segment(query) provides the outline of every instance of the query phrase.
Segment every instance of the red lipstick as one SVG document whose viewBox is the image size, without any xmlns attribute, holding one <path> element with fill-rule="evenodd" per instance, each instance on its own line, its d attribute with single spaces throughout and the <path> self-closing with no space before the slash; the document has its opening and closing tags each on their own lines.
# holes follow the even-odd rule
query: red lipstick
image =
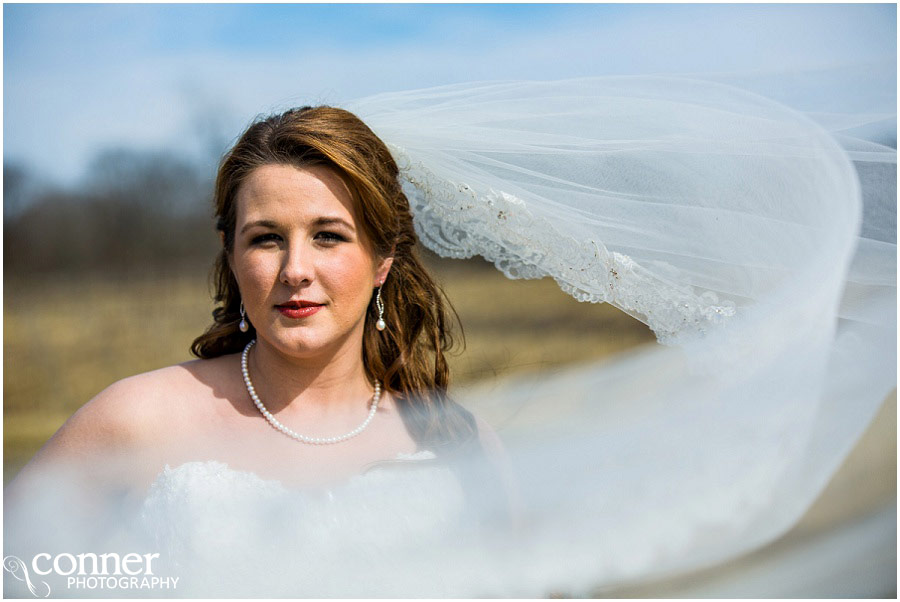
<svg viewBox="0 0 900 602">
<path fill-rule="evenodd" d="M 324 305 L 304 300 L 293 300 L 274 306 L 285 316 L 294 319 L 298 319 L 308 317 L 316 313 Z"/>
</svg>

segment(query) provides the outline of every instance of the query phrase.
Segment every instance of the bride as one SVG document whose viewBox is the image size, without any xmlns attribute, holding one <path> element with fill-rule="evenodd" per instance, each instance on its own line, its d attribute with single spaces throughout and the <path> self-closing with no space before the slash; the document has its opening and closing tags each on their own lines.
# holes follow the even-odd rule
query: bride
<svg viewBox="0 0 900 602">
<path fill-rule="evenodd" d="M 530 596 L 634 583 L 706 566 L 768 543 L 795 523 L 820 491 L 894 384 L 895 235 L 883 224 L 895 218 L 895 150 L 853 135 L 847 121 L 835 133 L 783 105 L 730 86 L 676 78 L 613 77 L 563 81 L 468 84 L 371 97 L 351 107 L 368 125 L 346 111 L 324 107 L 291 111 L 253 124 L 223 160 L 216 185 L 216 209 L 223 246 L 216 268 L 216 323 L 192 345 L 200 360 L 117 382 L 75 414 L 6 491 L 17 554 L 28 568 L 32 553 L 118 550 L 158 552 L 166 574 L 183 579 L 174 595 L 412 596 Z M 551 277 L 581 301 L 608 302 L 646 322 L 666 345 L 613 363 L 453 393 L 473 413 L 449 399 L 445 351 L 449 318 L 440 294 L 411 251 L 416 239 L 446 257 L 484 256 L 511 278 Z M 34 493 L 43 481 L 64 494 Z"/>
<path fill-rule="evenodd" d="M 409 205 L 398 184 L 398 168 L 384 144 L 355 116 L 341 109 L 307 107 L 265 119 L 249 128 L 223 160 L 216 183 L 216 216 L 223 247 L 215 268 L 216 300 L 215 323 L 191 346 L 199 360 L 132 377 L 112 385 L 78 411 L 43 448 L 24 476 L 46 462 L 136 451 L 144 458 L 140 468 L 128 467 L 120 479 L 136 492 L 145 490 L 163 464 L 177 465 L 193 458 L 209 457 L 287 484 L 309 486 L 339 481 L 377 462 L 420 453 L 445 454 L 481 436 L 491 447 L 497 437 L 446 396 L 449 372 L 443 352 L 449 344 L 450 317 L 441 292 L 417 257 Z"/>
<path fill-rule="evenodd" d="M 143 505 L 145 515 L 161 502 L 155 494 L 169 486 L 177 492 L 179 478 L 249 477 L 261 483 L 309 493 L 336 488 L 357 475 L 413 462 L 429 464 L 478 455 L 491 476 L 475 485 L 469 474 L 457 480 L 469 487 L 458 496 L 512 493 L 499 439 L 488 426 L 448 397 L 449 370 L 444 354 L 450 343 L 451 317 L 444 296 L 415 253 L 416 239 L 408 202 L 400 186 L 397 166 L 383 142 L 351 112 L 325 106 L 290 110 L 254 123 L 221 162 L 215 189 L 216 218 L 223 247 L 215 267 L 217 309 L 214 324 L 193 342 L 192 351 L 201 359 L 131 377 L 111 385 L 70 417 L 6 491 L 8 505 L 28 504 L 27 485 L 65 468 L 77 476 L 78 491 L 91 492 L 93 520 L 105 514 L 104 504 L 118 497 Z"/>
</svg>

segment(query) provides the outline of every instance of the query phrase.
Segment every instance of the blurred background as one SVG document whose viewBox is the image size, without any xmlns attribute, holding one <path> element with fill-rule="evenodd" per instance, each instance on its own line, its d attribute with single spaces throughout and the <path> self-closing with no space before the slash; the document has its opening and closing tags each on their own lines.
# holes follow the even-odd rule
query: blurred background
<svg viewBox="0 0 900 602">
<path fill-rule="evenodd" d="M 211 321 L 212 302 L 207 278 L 218 246 L 211 216 L 211 191 L 216 165 L 224 150 L 256 116 L 303 104 L 340 103 L 373 93 L 483 79 L 552 79 L 593 75 L 665 73 L 764 83 L 767 76 L 795 72 L 809 77 L 834 66 L 889 75 L 861 80 L 874 104 L 859 106 L 852 90 L 823 97 L 809 90 L 763 90 L 801 110 L 827 112 L 843 107 L 857 111 L 896 113 L 896 6 L 887 5 L 7 5 L 3 7 L 4 90 L 3 239 L 4 342 L 3 475 L 5 484 L 76 409 L 116 379 L 190 359 L 189 344 Z M 453 359 L 454 382 L 462 384 L 602 359 L 636 346 L 656 344 L 647 328 L 613 307 L 577 303 L 549 281 L 509 281 L 482 260 L 445 260 L 421 250 L 461 316 L 467 345 Z M 846 592 L 835 592 L 834 581 L 800 585 L 783 576 L 795 550 L 810 548 L 896 503 L 896 396 L 890 399 L 835 479 L 799 525 L 778 542 L 728 565 L 677 580 L 599 595 L 638 596 L 764 594 L 763 581 L 778 594 L 829 595 L 895 595 L 897 556 L 864 564 L 874 573 Z M 893 570 L 893 588 L 883 578 Z"/>
</svg>

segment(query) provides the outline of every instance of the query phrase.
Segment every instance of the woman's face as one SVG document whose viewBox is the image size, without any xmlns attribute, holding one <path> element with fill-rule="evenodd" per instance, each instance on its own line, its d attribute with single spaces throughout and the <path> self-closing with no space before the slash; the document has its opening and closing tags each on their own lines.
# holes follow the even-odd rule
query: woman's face
<svg viewBox="0 0 900 602">
<path fill-rule="evenodd" d="M 387 275 L 392 259 L 377 259 L 359 223 L 351 196 L 342 179 L 330 168 L 319 166 L 300 168 L 284 165 L 267 165 L 255 169 L 239 188 L 236 196 L 237 210 L 234 248 L 230 257 L 231 268 L 238 283 L 247 315 L 260 340 L 291 356 L 308 357 L 361 348 L 365 314 L 374 290 Z"/>
</svg>

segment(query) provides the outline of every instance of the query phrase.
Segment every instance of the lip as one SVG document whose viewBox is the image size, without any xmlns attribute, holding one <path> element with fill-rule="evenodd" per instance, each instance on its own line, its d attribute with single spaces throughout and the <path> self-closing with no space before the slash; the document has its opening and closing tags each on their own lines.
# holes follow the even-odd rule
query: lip
<svg viewBox="0 0 900 602">
<path fill-rule="evenodd" d="M 282 315 L 292 319 L 298 319 L 311 316 L 318 312 L 324 305 L 309 301 L 301 300 L 295 300 L 274 306 Z"/>
</svg>

